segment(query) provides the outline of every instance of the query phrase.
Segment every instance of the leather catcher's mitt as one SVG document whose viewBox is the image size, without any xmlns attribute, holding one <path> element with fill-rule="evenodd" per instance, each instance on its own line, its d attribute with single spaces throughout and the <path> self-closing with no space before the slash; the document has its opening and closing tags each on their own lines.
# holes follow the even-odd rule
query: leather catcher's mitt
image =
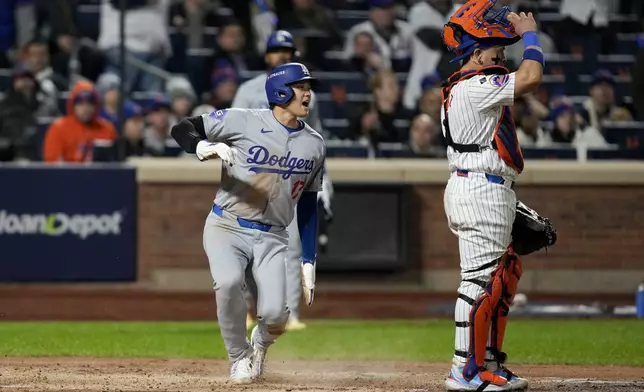
<svg viewBox="0 0 644 392">
<path fill-rule="evenodd" d="M 515 253 L 519 255 L 526 255 L 555 244 L 557 239 L 557 235 L 556 230 L 549 219 L 543 217 L 520 201 L 517 201 L 516 210 L 516 215 L 512 230 L 513 246 Z"/>
</svg>

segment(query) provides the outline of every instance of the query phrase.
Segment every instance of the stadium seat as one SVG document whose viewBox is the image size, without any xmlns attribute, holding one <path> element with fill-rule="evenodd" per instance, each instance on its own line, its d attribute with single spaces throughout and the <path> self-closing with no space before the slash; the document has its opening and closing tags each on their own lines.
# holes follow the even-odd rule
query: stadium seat
<svg viewBox="0 0 644 392">
<path fill-rule="evenodd" d="M 11 85 L 12 70 L 10 69 L 0 69 L 0 91 L 5 91 L 9 89 Z"/>
<path fill-rule="evenodd" d="M 337 10 L 336 13 L 336 20 L 340 29 L 346 31 L 350 30 L 354 26 L 367 20 L 368 18 L 368 11 L 348 10 Z"/>
<path fill-rule="evenodd" d="M 76 21 L 78 24 L 78 32 L 80 36 L 89 38 L 95 41 L 98 39 L 100 32 L 100 5 L 94 4 L 82 4 L 77 7 L 78 15 Z"/>
<path fill-rule="evenodd" d="M 186 60 L 186 70 L 187 76 L 195 90 L 198 97 L 209 89 L 210 83 L 206 86 L 204 86 L 204 81 L 210 79 L 211 69 L 208 69 L 211 63 L 211 59 L 214 52 L 212 49 L 204 48 L 199 49 L 192 49 L 188 50 Z"/>
<path fill-rule="evenodd" d="M 636 149 L 644 146 L 644 122 L 624 122 L 622 123 L 609 123 L 604 126 L 603 133 L 604 137 L 608 143 L 617 145 L 625 149 Z"/>
<path fill-rule="evenodd" d="M 369 158 L 371 154 L 371 149 L 367 146 L 364 145 L 357 142 L 349 141 L 330 140 L 326 142 L 327 153 L 327 157 L 332 158 Z"/>
<path fill-rule="evenodd" d="M 37 159 L 42 162 L 43 159 L 43 146 L 46 133 L 51 124 L 55 120 L 52 118 L 38 118 L 37 132 L 34 138 L 34 142 L 37 147 Z"/>
<path fill-rule="evenodd" d="M 166 144 L 164 154 L 165 157 L 176 157 L 180 155 L 184 152 L 183 150 L 177 143 L 174 139 L 168 139 L 167 141 L 166 139 Z"/>
<path fill-rule="evenodd" d="M 98 140 L 93 143 L 93 147 L 92 154 L 94 162 L 112 162 L 117 160 L 117 153 L 115 144 L 113 142 L 104 140 Z"/>
<path fill-rule="evenodd" d="M 587 152 L 587 160 L 640 160 L 644 159 L 644 149 L 640 147 L 641 148 L 625 149 L 589 149 Z"/>
<path fill-rule="evenodd" d="M 170 30 L 169 36 L 172 49 L 172 57 L 170 57 L 166 63 L 166 68 L 169 72 L 176 73 L 187 73 L 187 68 L 186 64 L 187 60 L 187 38 L 184 34 L 172 29 L 168 29 Z"/>
<path fill-rule="evenodd" d="M 522 151 L 524 159 L 547 160 L 577 160 L 577 150 L 572 147 L 553 147 L 551 148 L 522 148 Z"/>
<path fill-rule="evenodd" d="M 377 149 L 377 156 L 380 158 L 414 158 L 415 156 L 413 152 L 409 148 L 406 144 L 400 143 L 379 143 Z"/>
<path fill-rule="evenodd" d="M 637 41 L 637 37 L 635 34 L 623 33 L 617 33 L 617 41 L 614 50 L 614 54 L 623 54 L 630 55 L 635 54 L 638 48 Z"/>
</svg>

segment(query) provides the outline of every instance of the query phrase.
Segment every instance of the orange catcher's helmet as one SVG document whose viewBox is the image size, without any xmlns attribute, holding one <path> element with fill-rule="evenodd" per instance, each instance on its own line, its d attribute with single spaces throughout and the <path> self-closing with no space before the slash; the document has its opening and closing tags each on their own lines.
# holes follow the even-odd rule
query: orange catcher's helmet
<svg viewBox="0 0 644 392">
<path fill-rule="evenodd" d="M 507 19 L 510 9 L 506 6 L 496 10 L 494 8 L 498 0 L 470 0 L 456 11 L 445 25 L 442 32 L 443 41 L 449 50 L 457 54 L 451 63 L 468 57 L 478 48 L 486 48 L 494 46 L 505 46 L 513 44 L 522 39 L 516 33 L 512 25 Z"/>
</svg>

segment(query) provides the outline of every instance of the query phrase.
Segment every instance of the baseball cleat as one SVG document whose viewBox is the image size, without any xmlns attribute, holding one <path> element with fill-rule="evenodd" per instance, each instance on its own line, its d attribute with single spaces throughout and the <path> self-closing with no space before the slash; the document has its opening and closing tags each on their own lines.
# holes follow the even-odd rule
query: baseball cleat
<svg viewBox="0 0 644 392">
<path fill-rule="evenodd" d="M 287 325 L 286 323 L 285 329 L 288 331 L 297 331 L 302 330 L 306 328 L 306 324 L 303 323 L 296 317 L 291 316 L 288 320 Z"/>
<path fill-rule="evenodd" d="M 501 376 L 507 379 L 512 391 L 524 391 L 528 389 L 528 380 L 524 378 L 518 376 L 513 373 L 503 366 L 502 366 L 497 369 L 493 371 L 493 373 Z"/>
<path fill-rule="evenodd" d="M 252 365 L 250 357 L 243 357 L 232 364 L 231 369 L 230 382 L 237 384 L 247 384 L 252 382 Z"/>
<path fill-rule="evenodd" d="M 454 392 L 464 392 L 473 391 L 482 392 L 505 391 L 512 391 L 511 384 L 506 382 L 505 385 L 497 385 L 490 383 L 482 389 L 483 384 L 488 382 L 481 379 L 481 376 L 488 379 L 487 375 L 493 375 L 502 380 L 498 381 L 505 381 L 505 379 L 488 371 L 478 374 L 469 381 L 465 380 L 462 373 L 463 369 L 463 366 L 452 365 L 449 375 L 445 382 L 445 384 L 447 391 Z"/>
<path fill-rule="evenodd" d="M 252 363 L 252 379 L 257 379 L 261 377 L 264 369 L 264 365 L 266 357 L 267 352 L 267 348 L 260 348 L 256 341 L 259 339 L 259 326 L 256 325 L 253 329 L 251 335 L 251 346 L 253 350 Z"/>
</svg>

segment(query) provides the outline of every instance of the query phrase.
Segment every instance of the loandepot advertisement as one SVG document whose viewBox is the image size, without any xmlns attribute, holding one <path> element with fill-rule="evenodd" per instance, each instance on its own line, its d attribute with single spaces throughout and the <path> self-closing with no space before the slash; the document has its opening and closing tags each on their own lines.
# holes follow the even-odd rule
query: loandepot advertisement
<svg viewBox="0 0 644 392">
<path fill-rule="evenodd" d="M 36 166 L 0 166 L 0 182 L 4 188 L 0 195 L 0 282 L 48 282 L 133 281 L 136 277 L 136 178 L 134 169 L 118 166 L 97 166 L 80 167 Z"/>
<path fill-rule="evenodd" d="M 121 224 L 123 220 L 123 214 L 118 211 L 108 215 L 94 215 L 90 214 L 84 215 L 77 214 L 73 215 L 62 213 L 58 213 L 46 215 L 42 214 L 36 214 L 32 215 L 26 214 L 11 214 L 4 210 L 0 210 L 0 235 L 5 234 L 36 235 L 59 236 L 66 234 L 76 235 L 82 239 L 85 239 L 92 235 L 121 235 Z"/>
</svg>

